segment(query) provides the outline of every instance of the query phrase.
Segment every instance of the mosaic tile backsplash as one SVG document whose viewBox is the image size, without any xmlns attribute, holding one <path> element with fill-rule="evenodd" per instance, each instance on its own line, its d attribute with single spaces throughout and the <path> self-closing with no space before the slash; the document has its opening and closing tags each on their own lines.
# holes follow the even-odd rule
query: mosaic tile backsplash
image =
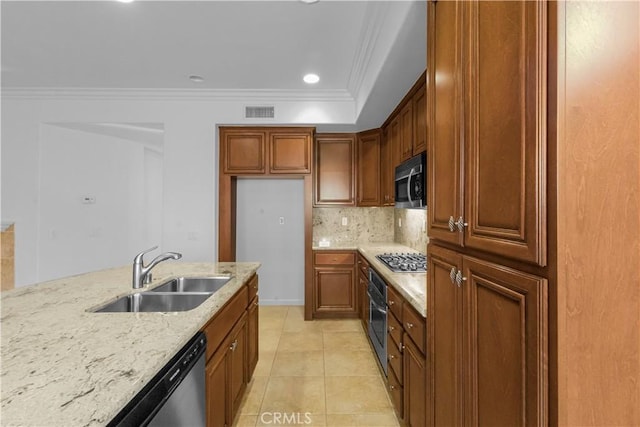
<svg viewBox="0 0 640 427">
<path fill-rule="evenodd" d="M 416 209 L 398 209 L 391 207 L 350 208 L 313 208 L 313 239 L 314 243 L 327 239 L 333 247 L 356 242 L 362 243 L 391 242 L 403 244 L 425 254 L 428 239 L 423 228 L 426 223 L 426 210 Z M 347 218 L 347 225 L 342 225 L 343 218 Z"/>
</svg>

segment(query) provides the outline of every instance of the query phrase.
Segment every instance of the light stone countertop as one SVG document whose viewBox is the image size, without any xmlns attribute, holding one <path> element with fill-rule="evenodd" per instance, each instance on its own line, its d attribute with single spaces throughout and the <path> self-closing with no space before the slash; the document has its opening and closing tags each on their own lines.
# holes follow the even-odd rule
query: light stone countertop
<svg viewBox="0 0 640 427">
<path fill-rule="evenodd" d="M 368 243 L 348 242 L 342 243 L 338 246 L 324 247 L 320 247 L 314 242 L 313 250 L 357 250 L 366 258 L 370 265 L 380 274 L 387 284 L 393 286 L 412 306 L 419 313 L 426 318 L 427 313 L 426 306 L 426 273 L 394 273 L 374 256 L 379 254 L 393 252 L 414 253 L 419 252 L 407 246 L 396 243 Z"/>
<path fill-rule="evenodd" d="M 131 266 L 99 271 L 47 282 L 2 293 L 0 298 L 1 308 L 1 403 L 0 424 L 15 426 L 96 426 L 108 423 L 143 387 L 206 323 L 260 267 L 260 263 L 189 263 L 166 261 L 153 269 L 153 283 L 138 291 L 147 290 L 172 277 L 191 276 L 232 275 L 233 279 L 198 307 L 190 311 L 170 313 L 95 313 L 86 311 L 133 292 L 131 285 Z"/>
</svg>

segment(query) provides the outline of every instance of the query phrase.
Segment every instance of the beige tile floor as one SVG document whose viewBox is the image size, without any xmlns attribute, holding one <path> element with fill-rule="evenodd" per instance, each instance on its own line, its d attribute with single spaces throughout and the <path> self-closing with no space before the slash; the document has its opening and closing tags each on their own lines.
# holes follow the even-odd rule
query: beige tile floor
<svg viewBox="0 0 640 427">
<path fill-rule="evenodd" d="M 341 427 L 383 427 L 399 425 L 395 415 L 380 372 L 359 320 L 328 320 L 304 321 L 303 306 L 261 306 L 259 314 L 259 361 L 252 380 L 249 384 L 235 421 L 235 426 L 272 426 L 287 425 Z"/>
</svg>

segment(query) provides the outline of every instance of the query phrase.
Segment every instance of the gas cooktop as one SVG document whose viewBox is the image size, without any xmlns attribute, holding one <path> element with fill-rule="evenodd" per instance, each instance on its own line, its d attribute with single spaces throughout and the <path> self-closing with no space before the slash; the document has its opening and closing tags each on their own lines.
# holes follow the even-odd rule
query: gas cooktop
<svg viewBox="0 0 640 427">
<path fill-rule="evenodd" d="M 420 253 L 386 253 L 375 256 L 379 260 L 393 272 L 422 273 L 426 272 L 426 256 Z"/>
</svg>

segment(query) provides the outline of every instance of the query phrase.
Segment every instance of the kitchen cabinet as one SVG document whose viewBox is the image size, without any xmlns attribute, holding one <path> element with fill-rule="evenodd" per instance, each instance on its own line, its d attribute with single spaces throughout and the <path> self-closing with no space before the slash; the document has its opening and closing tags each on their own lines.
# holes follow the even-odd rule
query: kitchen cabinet
<svg viewBox="0 0 640 427">
<path fill-rule="evenodd" d="M 368 333 L 368 326 L 370 313 L 369 298 L 367 292 L 368 292 L 369 272 L 369 264 L 365 258 L 359 252 L 357 256 L 358 261 L 357 262 L 358 270 L 357 274 L 358 278 L 359 306 L 359 314 L 365 333 Z"/>
<path fill-rule="evenodd" d="M 311 170 L 311 155 L 314 128 L 292 127 L 281 128 L 273 127 L 220 127 L 220 150 L 221 168 L 223 173 L 231 175 L 254 175 L 309 174 Z"/>
<path fill-rule="evenodd" d="M 355 134 L 317 134 L 315 138 L 314 151 L 314 206 L 356 206 L 356 139 Z"/>
<path fill-rule="evenodd" d="M 313 253 L 314 260 L 313 265 L 314 274 L 313 287 L 313 318 L 348 317 L 358 318 L 358 305 L 356 287 L 356 251 L 328 251 L 320 250 Z"/>
<path fill-rule="evenodd" d="M 399 118 L 397 118 L 383 128 L 381 143 L 381 162 L 380 166 L 381 184 L 381 200 L 382 206 L 395 206 L 395 168 L 399 161 L 399 146 L 398 142 L 399 132 Z"/>
<path fill-rule="evenodd" d="M 512 1 L 508 2 L 430 2 L 428 6 L 428 121 L 429 125 L 428 170 L 428 235 L 433 239 L 543 266 L 546 262 L 546 75 L 545 2 Z"/>
<path fill-rule="evenodd" d="M 254 370 L 258 355 L 258 328 L 257 319 L 258 311 L 257 300 L 258 278 L 255 274 L 225 305 L 204 327 L 203 331 L 207 337 L 205 376 L 207 425 L 219 427 L 232 425 L 248 383 Z"/>
<path fill-rule="evenodd" d="M 415 311 L 407 301 L 392 286 L 387 286 L 387 347 L 388 385 L 392 401 L 399 418 L 404 421 L 404 425 L 412 427 L 426 427 L 427 411 L 427 367 L 425 354 L 426 336 L 426 328 L 425 319 Z"/>
<path fill-rule="evenodd" d="M 247 381 L 251 380 L 257 364 L 259 356 L 259 302 L 257 293 L 258 291 L 258 277 L 256 275 L 248 284 L 249 293 L 248 293 L 247 324 Z"/>
<path fill-rule="evenodd" d="M 421 83 L 412 97 L 413 111 L 414 115 L 413 122 L 413 131 L 414 133 L 412 143 L 412 157 L 427 150 L 427 116 L 426 75 L 422 74 L 420 81 Z"/>
<path fill-rule="evenodd" d="M 380 163 L 380 147 L 381 133 L 380 129 L 375 129 L 363 132 L 357 134 L 357 154 L 358 158 L 357 165 L 357 205 L 362 207 L 369 206 L 380 206 Z"/>
<path fill-rule="evenodd" d="M 547 280 L 539 277 L 434 245 L 428 246 L 427 312 L 431 314 L 428 333 L 432 404 L 430 425 L 540 425 L 546 423 L 547 384 L 546 380 L 547 348 Z"/>
<path fill-rule="evenodd" d="M 399 113 L 400 131 L 400 136 L 399 140 L 400 146 L 400 162 L 404 161 L 412 157 L 413 150 L 414 130 L 414 120 L 413 103 L 410 99 L 403 107 Z"/>
</svg>

